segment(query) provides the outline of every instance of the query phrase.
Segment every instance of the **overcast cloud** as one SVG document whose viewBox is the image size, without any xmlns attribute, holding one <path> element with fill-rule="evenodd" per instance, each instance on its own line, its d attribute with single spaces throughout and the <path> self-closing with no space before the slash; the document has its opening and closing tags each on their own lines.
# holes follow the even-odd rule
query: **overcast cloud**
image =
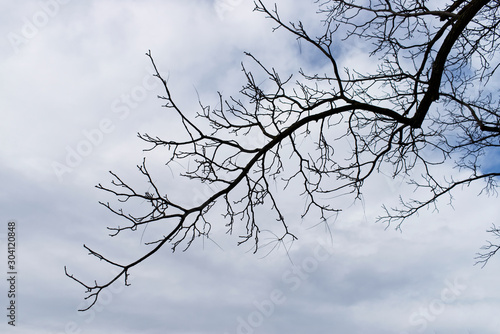
<svg viewBox="0 0 500 334">
<path fill-rule="evenodd" d="M 496 257 L 483 269 L 474 265 L 474 255 L 490 236 L 484 231 L 499 219 L 498 197 L 479 196 L 480 184 L 455 192 L 454 208 L 442 201 L 437 212 L 424 212 L 405 223 L 402 233 L 373 222 L 384 204 L 396 204 L 398 191 L 411 191 L 403 186 L 405 180 L 393 180 L 382 175 L 366 184 L 364 199 L 330 221 L 331 233 L 316 221 L 298 219 L 303 202 L 290 191 L 283 195 L 295 234 L 299 237 L 287 255 L 283 247 L 269 253 L 251 254 L 250 245 L 236 246 L 238 237 L 224 234 L 223 221 L 211 237 L 219 244 L 198 240 L 188 251 L 172 253 L 167 247 L 131 271 L 131 286 L 113 285 L 91 310 L 82 313 L 76 310 L 86 306 L 84 289 L 64 275 L 64 266 L 83 281 L 103 281 L 114 273 L 113 269 L 86 254 L 83 243 L 118 261 L 131 261 L 149 249 L 140 242 L 154 239 L 154 227 L 110 239 L 106 227 L 125 223 L 97 203 L 115 200 L 93 187 L 110 182 L 109 170 L 142 184 L 135 166 L 142 161 L 144 144 L 135 136 L 139 132 L 165 136 L 175 130 L 156 96 L 163 93 L 151 74 L 151 66 L 145 54 L 150 49 L 160 70 L 168 80 L 178 104 L 194 114 L 198 109 L 197 93 L 205 103 L 217 103 L 217 90 L 226 96 L 237 93 L 244 81 L 240 65 L 247 50 L 265 63 L 289 74 L 300 68 L 322 68 L 323 61 L 282 31 L 271 33 L 273 25 L 246 0 L 185 1 L 165 0 L 109 0 L 93 1 L 48 0 L 15 2 L 3 0 L 0 22 L 0 107 L 2 118 L 0 125 L 0 224 L 2 276 L 6 276 L 7 221 L 16 220 L 18 229 L 18 305 L 16 327 L 9 326 L 5 314 L 0 324 L 1 333 L 45 334 L 52 333 L 173 333 L 178 334 L 211 333 L 357 333 L 361 334 L 446 333 L 498 333 L 500 302 L 500 258 Z M 286 1 L 281 7 L 284 17 L 303 20 L 313 28 L 317 18 L 313 1 Z M 194 201 L 208 189 L 182 188 L 172 180 L 170 171 L 164 169 L 165 183 Z M 353 45 L 339 45 L 339 58 L 358 60 L 362 52 Z M 0 302 L 4 314 L 8 305 L 6 279 L 1 279 Z M 147 154 L 151 162 L 160 164 L 163 160 L 160 154 Z M 450 173 L 449 166 L 443 166 L 443 173 Z"/>
</svg>

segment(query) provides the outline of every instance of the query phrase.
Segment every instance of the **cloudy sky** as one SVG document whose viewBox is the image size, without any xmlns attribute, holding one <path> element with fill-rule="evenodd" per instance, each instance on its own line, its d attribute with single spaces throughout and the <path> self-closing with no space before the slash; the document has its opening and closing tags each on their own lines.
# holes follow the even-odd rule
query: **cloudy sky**
<svg viewBox="0 0 500 334">
<path fill-rule="evenodd" d="M 395 333 L 498 333 L 500 302 L 500 258 L 495 258 L 483 269 L 474 265 L 474 255 L 490 236 L 484 231 L 499 218 L 498 197 L 478 196 L 480 184 L 455 192 L 453 207 L 442 201 L 437 212 L 425 212 L 405 223 L 402 233 L 374 222 L 384 203 L 393 204 L 404 180 L 392 180 L 382 175 L 366 184 L 365 197 L 330 222 L 331 234 L 315 221 L 300 221 L 295 214 L 294 232 L 299 238 L 287 254 L 284 248 L 252 255 L 249 244 L 236 247 L 238 237 L 226 235 L 221 227 L 211 236 L 219 245 L 200 239 L 185 253 L 165 249 L 132 270 L 131 287 L 114 284 L 89 312 L 76 311 L 86 306 L 84 289 L 64 275 L 64 267 L 83 280 L 101 282 L 115 273 L 113 269 L 86 254 L 83 243 L 119 261 L 130 262 L 148 249 L 141 241 L 154 239 L 152 228 L 110 239 L 106 227 L 125 223 L 97 203 L 113 199 L 93 187 L 111 182 L 109 170 L 141 183 L 135 166 L 142 161 L 144 144 L 135 136 L 139 132 L 168 136 L 170 118 L 156 96 L 163 93 L 158 83 L 151 78 L 151 66 L 145 54 L 150 49 L 160 70 L 169 81 L 177 100 L 185 110 L 198 110 L 198 94 L 205 103 L 215 102 L 218 90 L 227 95 L 236 93 L 244 82 L 240 62 L 247 61 L 242 52 L 249 51 L 267 64 L 291 73 L 301 67 L 322 67 L 321 63 L 283 32 L 271 33 L 272 24 L 243 0 L 143 0 L 114 0 L 88 1 L 52 0 L 14 2 L 1 0 L 0 27 L 0 107 L 2 118 L 0 125 L 0 226 L 2 275 L 6 276 L 7 222 L 17 222 L 18 279 L 16 328 L 8 327 L 5 314 L 0 325 L 1 333 L 173 333 L 178 334 L 211 333 Z M 282 5 L 283 16 L 312 23 L 318 20 L 311 0 Z M 8 304 L 6 279 L 1 279 L 0 302 L 4 311 Z M 197 197 L 207 189 L 184 188 L 184 195 Z M 289 214 L 301 200 L 289 194 Z M 168 169 L 162 175 L 175 187 Z M 149 159 L 161 161 L 162 155 L 150 154 Z M 450 173 L 449 166 L 443 166 L 443 173 Z M 357 50 L 350 49 L 349 56 L 355 55 Z"/>
</svg>

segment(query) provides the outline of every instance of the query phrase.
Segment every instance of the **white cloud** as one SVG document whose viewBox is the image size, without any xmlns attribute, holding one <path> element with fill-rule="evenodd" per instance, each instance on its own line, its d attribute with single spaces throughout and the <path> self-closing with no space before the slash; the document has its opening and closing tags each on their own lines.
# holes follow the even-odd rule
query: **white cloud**
<svg viewBox="0 0 500 334">
<path fill-rule="evenodd" d="M 84 252 L 83 243 L 125 262 L 149 249 L 139 244 L 143 230 L 109 239 L 106 227 L 125 223 L 97 204 L 97 200 L 114 200 L 93 188 L 96 183 L 109 184 L 111 169 L 139 184 L 143 181 L 134 168 L 142 159 L 144 145 L 135 137 L 138 131 L 167 137 L 171 117 L 154 96 L 161 93 L 160 87 L 147 90 L 147 97 L 132 99 L 126 110 L 117 111 L 116 106 L 142 88 L 150 65 L 144 54 L 149 48 L 182 107 L 192 113 L 199 109 L 195 87 L 204 102 L 215 102 L 217 89 L 226 95 L 238 92 L 244 79 L 239 66 L 245 50 L 253 53 L 265 63 L 285 71 L 295 71 L 300 64 L 298 43 L 281 31 L 271 34 L 272 24 L 257 13 L 251 13 L 252 4 L 230 1 L 233 7 L 220 19 L 212 1 L 110 1 L 68 2 L 16 53 L 4 39 L 1 71 L 3 97 L 0 131 L 1 229 L 10 218 L 19 223 L 19 327 L 25 333 L 61 333 L 73 330 L 82 333 L 236 333 L 242 319 L 257 333 L 307 332 L 356 333 L 417 333 L 418 328 L 410 319 L 421 310 L 437 304 L 447 280 L 462 279 L 467 288 L 434 319 L 427 321 L 424 333 L 453 331 L 492 333 L 499 326 L 495 312 L 500 303 L 495 279 L 498 275 L 497 257 L 485 268 L 473 267 L 473 255 L 488 237 L 484 231 L 500 214 L 496 197 L 477 197 L 478 185 L 455 193 L 456 211 L 442 202 L 439 213 L 425 212 L 404 224 L 402 233 L 373 222 L 380 211 L 380 204 L 392 199 L 401 184 L 382 177 L 367 185 L 363 203 L 357 203 L 331 223 L 334 254 L 324 260 L 314 260 L 319 240 L 327 245 L 329 236 L 312 218 L 289 222 L 300 238 L 290 251 L 291 264 L 283 247 L 263 258 L 247 252 L 249 246 L 236 247 L 238 235 L 225 235 L 221 226 L 212 237 L 224 250 L 209 241 L 198 240 L 186 253 L 164 250 L 132 271 L 132 286 L 124 288 L 119 284 L 89 313 L 77 313 L 85 290 L 64 276 L 63 266 L 80 278 L 104 280 L 113 270 Z M 39 1 L 10 5 L 12 14 L 1 23 L 3 36 L 12 31 L 22 33 L 23 17 L 31 18 L 41 9 Z M 53 162 L 66 163 L 69 147 L 75 151 L 84 140 L 92 144 L 90 152 L 59 181 L 53 170 Z M 307 12 L 308 2 L 294 8 L 283 3 L 284 15 L 312 22 L 315 10 Z M 93 132 L 104 118 L 111 120 L 114 129 L 100 137 Z M 284 302 L 275 304 L 272 312 L 263 308 L 276 290 L 283 292 Z M 304 205 L 298 197 L 283 200 L 291 216 Z M 161 165 L 162 157 L 150 154 L 151 164 Z M 154 238 L 152 225 L 144 233 L 144 239 Z M 164 181 L 169 192 L 182 186 Z M 2 320 L 0 331 L 10 333 L 11 329 Z"/>
</svg>

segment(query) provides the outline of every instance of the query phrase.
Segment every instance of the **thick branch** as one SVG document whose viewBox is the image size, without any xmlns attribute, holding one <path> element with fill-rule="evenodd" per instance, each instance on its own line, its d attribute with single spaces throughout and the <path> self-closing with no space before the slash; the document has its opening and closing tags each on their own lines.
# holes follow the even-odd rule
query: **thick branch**
<svg viewBox="0 0 500 334">
<path fill-rule="evenodd" d="M 443 42 L 437 54 L 432 66 L 432 72 L 427 89 L 422 99 L 412 120 L 412 127 L 416 128 L 420 128 L 427 114 L 432 103 L 439 99 L 439 95 L 442 77 L 448 57 L 449 53 L 464 30 L 467 26 L 474 18 L 479 11 L 491 1 L 489 0 L 473 0 L 458 13 L 458 17 L 455 21 L 450 31 Z"/>
</svg>

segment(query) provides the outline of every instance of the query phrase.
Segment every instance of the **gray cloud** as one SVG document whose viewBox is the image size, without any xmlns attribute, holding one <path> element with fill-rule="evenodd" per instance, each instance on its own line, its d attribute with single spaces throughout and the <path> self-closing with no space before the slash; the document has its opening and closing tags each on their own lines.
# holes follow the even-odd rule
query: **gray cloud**
<svg viewBox="0 0 500 334">
<path fill-rule="evenodd" d="M 5 243 L 5 223 L 15 218 L 19 229 L 19 329 L 24 333 L 230 333 L 251 329 L 255 333 L 441 333 L 494 333 L 498 326 L 499 292 L 494 289 L 499 272 L 496 258 L 483 270 L 473 266 L 473 256 L 487 236 L 484 231 L 500 214 L 496 197 L 477 197 L 480 188 L 473 186 L 455 194 L 456 212 L 443 201 L 439 213 L 425 212 L 403 225 L 403 234 L 373 223 L 383 201 L 392 199 L 401 182 L 382 178 L 367 187 L 366 198 L 331 222 L 331 246 L 328 233 L 313 219 L 291 221 L 300 238 L 290 250 L 291 263 L 283 247 L 263 258 L 266 252 L 253 256 L 245 245 L 237 248 L 238 235 L 225 235 L 223 227 L 216 227 L 213 238 L 222 248 L 209 241 L 198 240 L 189 251 L 173 253 L 167 248 L 132 271 L 130 288 L 118 282 L 98 304 L 86 314 L 75 311 L 84 305 L 82 288 L 64 276 L 63 266 L 81 279 L 102 281 L 114 273 L 111 268 L 86 254 L 83 243 L 126 263 L 149 249 L 140 243 L 142 231 L 109 238 L 106 227 L 125 223 L 97 204 L 97 200 L 114 200 L 94 188 L 94 184 L 110 182 L 110 168 L 140 185 L 143 181 L 133 167 L 142 160 L 144 146 L 136 137 L 137 131 L 165 135 L 174 131 L 169 114 L 155 97 L 162 92 L 147 81 L 150 65 L 144 54 L 150 48 L 183 108 L 194 113 L 198 108 L 196 88 L 204 102 L 215 102 L 217 89 L 226 94 L 237 93 L 244 79 L 239 67 L 244 49 L 283 71 L 295 71 L 301 62 L 310 61 L 304 67 L 321 68 L 314 55 L 299 46 L 283 32 L 269 33 L 273 25 L 251 10 L 251 4 L 228 1 L 222 21 L 216 7 L 221 1 L 90 1 L 86 2 L 48 0 L 12 5 L 2 24 L 2 119 L 0 126 L 0 177 L 2 184 L 0 207 L 1 239 Z M 293 7 L 283 3 L 284 12 L 292 19 L 298 17 L 309 23 L 315 21 L 314 9 L 307 11 L 309 4 Z M 81 160 L 60 178 L 54 173 L 53 163 L 67 164 L 69 148 L 77 153 L 80 146 Z M 21 36 L 28 22 L 40 26 L 16 49 L 6 36 L 11 32 Z M 444 288 L 458 278 L 465 286 L 452 302 L 441 301 Z M 302 206 L 300 198 L 282 198 L 291 219 Z M 96 131 L 104 119 L 110 120 L 114 129 L 99 136 Z M 333 252 L 326 258 L 318 260 L 318 240 Z M 162 181 L 171 192 L 187 188 L 176 181 Z M 59 3 L 59 9 L 51 16 L 40 3 Z M 151 165 L 161 169 L 162 157 L 150 154 Z M 150 225 L 144 232 L 144 239 L 153 239 L 156 228 Z M 5 333 L 15 332 L 2 320 L 0 330 Z M 45 23 L 33 22 L 33 16 L 41 21 L 44 10 L 50 19 Z M 203 194 L 203 190 L 194 191 L 187 198 Z M 83 141 L 92 144 L 85 152 Z M 427 309 L 431 316 L 421 315 Z"/>
</svg>

